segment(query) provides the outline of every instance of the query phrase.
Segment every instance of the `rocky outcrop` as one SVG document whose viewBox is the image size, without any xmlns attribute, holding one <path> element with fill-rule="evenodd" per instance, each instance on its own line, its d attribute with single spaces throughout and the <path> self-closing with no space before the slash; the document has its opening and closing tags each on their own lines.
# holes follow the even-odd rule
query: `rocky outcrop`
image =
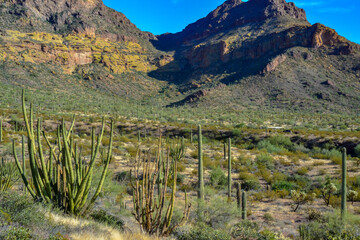
<svg viewBox="0 0 360 240">
<path fill-rule="evenodd" d="M 275 58 L 269 63 L 266 66 L 262 72 L 261 70 L 261 74 L 264 74 L 269 73 L 275 70 L 279 65 L 285 61 L 287 57 L 285 57 L 287 56 L 283 54 L 281 55 L 280 55 Z"/>
<path fill-rule="evenodd" d="M 109 8 L 103 4 L 102 0 L 5 0 L 4 4 L 0 2 L 0 6 L 4 14 L 8 14 L 10 19 L 16 17 L 20 23 L 28 20 L 29 24 L 25 24 L 22 29 L 20 24 L 6 26 L 6 29 L 23 30 L 27 31 L 32 28 L 35 31 L 44 31 L 45 27 L 38 29 L 35 25 L 39 21 L 52 27 L 55 33 L 84 33 L 92 36 L 97 35 L 116 41 L 138 41 L 139 38 L 147 40 L 155 38 L 153 34 L 147 32 L 143 32 L 128 20 L 125 15 L 121 13 Z M 16 9 L 16 14 L 13 13 Z"/>
<path fill-rule="evenodd" d="M 301 47 L 318 48 L 325 47 L 323 48 L 337 47 L 337 54 L 350 54 L 354 48 L 349 41 L 337 34 L 336 31 L 321 24 L 315 24 L 309 27 L 303 26 L 299 26 L 293 27 L 281 32 L 278 32 L 263 36 L 254 39 L 241 42 L 240 47 L 234 48 L 230 50 L 230 48 L 226 41 L 221 41 L 216 43 L 212 43 L 197 45 L 187 50 L 186 57 L 193 69 L 206 68 L 214 64 L 221 63 L 225 63 L 236 60 L 253 60 L 268 56 L 275 56 L 279 54 L 283 51 L 290 48 L 299 46 Z M 279 61 L 283 59 L 283 55 L 278 57 L 275 62 L 270 62 L 261 73 L 271 72 L 278 65 Z M 308 54 L 303 58 L 311 58 Z"/>
</svg>

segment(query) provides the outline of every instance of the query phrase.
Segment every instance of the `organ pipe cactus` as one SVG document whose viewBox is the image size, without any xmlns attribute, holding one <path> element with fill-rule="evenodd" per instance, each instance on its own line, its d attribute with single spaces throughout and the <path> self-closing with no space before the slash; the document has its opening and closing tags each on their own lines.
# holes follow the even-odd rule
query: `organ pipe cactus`
<svg viewBox="0 0 360 240">
<path fill-rule="evenodd" d="M 37 124 L 36 135 L 33 125 L 33 110 L 31 104 L 29 117 L 27 114 L 25 99 L 25 92 L 23 89 L 22 100 L 22 106 L 27 136 L 28 157 L 30 165 L 30 176 L 25 175 L 26 170 L 24 166 L 20 164 L 16 151 L 16 145 L 13 139 L 13 153 L 19 171 L 26 187 L 31 196 L 38 201 L 44 201 L 56 205 L 67 213 L 74 215 L 85 215 L 91 208 L 99 195 L 105 179 L 112 152 L 114 122 L 111 120 L 110 141 L 108 148 L 107 158 L 102 171 L 102 175 L 95 192 L 91 199 L 88 201 L 94 168 L 103 136 L 105 127 L 105 121 L 103 117 L 101 131 L 100 132 L 95 142 L 95 129 L 92 129 L 91 138 L 91 155 L 89 161 L 86 161 L 81 155 L 72 135 L 72 131 L 75 123 L 75 117 L 69 129 L 66 128 L 64 119 L 57 132 L 57 146 L 53 145 L 42 129 L 42 124 L 39 118 Z M 48 155 L 42 145 L 43 138 L 45 139 L 49 153 Z"/>
<path fill-rule="evenodd" d="M 346 215 L 346 208 L 347 194 L 346 183 L 347 165 L 346 156 L 347 152 L 346 151 L 346 147 L 342 148 L 342 176 L 341 195 L 341 218 L 344 219 Z"/>
<path fill-rule="evenodd" d="M 191 205 L 188 201 L 186 191 L 185 194 L 185 206 L 182 219 L 178 222 L 172 225 L 173 214 L 175 205 L 177 178 L 177 162 L 183 158 L 184 154 L 184 148 L 182 144 L 178 143 L 168 148 L 165 159 L 161 160 L 161 156 L 164 155 L 161 145 L 161 136 L 160 138 L 157 153 L 155 159 L 152 158 L 150 149 L 148 152 L 143 153 L 139 150 L 137 154 L 136 161 L 134 167 L 134 176 L 131 175 L 131 184 L 133 189 L 133 199 L 134 209 L 133 214 L 143 230 L 152 235 L 167 236 L 173 232 L 178 227 L 184 224 L 188 218 Z M 156 180 L 159 178 L 160 172 L 162 175 L 163 184 L 161 184 L 162 188 L 158 189 L 159 195 L 157 200 L 155 197 L 155 192 Z M 167 196 L 167 188 L 171 183 L 172 187 L 170 199 Z M 135 177 L 135 184 L 132 180 Z M 169 200 L 168 204 L 166 204 L 167 200 Z"/>
</svg>

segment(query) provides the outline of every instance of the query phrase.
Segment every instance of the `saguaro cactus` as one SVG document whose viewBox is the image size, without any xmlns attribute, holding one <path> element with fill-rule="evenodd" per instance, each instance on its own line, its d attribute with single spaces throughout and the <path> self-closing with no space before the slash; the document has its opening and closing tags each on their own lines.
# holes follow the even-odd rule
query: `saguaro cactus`
<svg viewBox="0 0 360 240">
<path fill-rule="evenodd" d="M 241 184 L 239 181 L 236 186 L 237 186 L 236 191 L 237 189 L 236 193 L 237 203 L 237 207 L 240 211 L 241 209 Z"/>
<path fill-rule="evenodd" d="M 247 201 L 246 197 L 247 199 L 246 195 L 246 191 L 243 191 L 242 194 L 242 219 L 245 220 L 246 220 L 247 216 L 247 202 L 245 201 Z"/>
<path fill-rule="evenodd" d="M 4 141 L 3 140 L 3 135 L 2 126 L 2 122 L 3 122 L 1 118 L 0 121 L 0 142 Z"/>
<path fill-rule="evenodd" d="M 27 115 L 25 101 L 25 92 L 23 89 L 22 99 L 22 103 L 24 119 L 27 132 L 27 140 L 30 169 L 32 184 L 29 184 L 29 177 L 25 175 L 26 169 L 21 165 L 16 152 L 16 145 L 13 139 L 13 153 L 19 171 L 27 189 L 34 199 L 56 204 L 67 213 L 75 215 L 84 215 L 92 206 L 99 195 L 103 184 L 111 157 L 112 149 L 114 122 L 111 122 L 110 141 L 108 149 L 107 159 L 104 165 L 101 178 L 93 197 L 87 202 L 90 191 L 94 166 L 97 158 L 105 127 L 105 121 L 103 117 L 101 131 L 95 143 L 95 130 L 92 129 L 91 153 L 90 160 L 87 166 L 82 162 L 84 161 L 78 152 L 78 149 L 71 134 L 75 123 L 75 118 L 74 118 L 69 130 L 67 130 L 63 119 L 62 124 L 58 129 L 57 136 L 57 147 L 53 146 L 45 133 L 41 131 L 41 119 L 38 119 L 36 135 L 34 133 L 32 104 L 30 107 L 30 121 Z M 41 132 L 47 144 L 49 151 L 48 159 L 45 163 L 45 156 L 42 144 Z"/>
<path fill-rule="evenodd" d="M 202 132 L 201 125 L 198 125 L 198 165 L 198 198 L 200 201 L 204 201 L 204 187 L 203 170 L 203 159 L 202 140 Z"/>
<path fill-rule="evenodd" d="M 228 201 L 232 200 L 231 199 L 232 186 L 231 169 L 231 138 L 228 138 Z"/>
<path fill-rule="evenodd" d="M 341 218 L 344 219 L 346 215 L 346 208 L 347 194 L 346 183 L 347 165 L 346 156 L 347 152 L 345 147 L 343 148 L 342 149 L 342 178 L 341 197 Z"/>
</svg>

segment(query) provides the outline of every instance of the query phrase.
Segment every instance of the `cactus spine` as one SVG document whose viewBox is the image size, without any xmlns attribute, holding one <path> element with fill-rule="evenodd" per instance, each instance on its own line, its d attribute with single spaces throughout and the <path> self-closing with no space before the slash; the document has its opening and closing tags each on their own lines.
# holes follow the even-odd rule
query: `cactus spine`
<svg viewBox="0 0 360 240">
<path fill-rule="evenodd" d="M 231 171 L 231 138 L 228 138 L 228 201 L 232 200 L 231 199 L 231 195 L 232 187 L 231 189 L 232 184 Z"/>
<path fill-rule="evenodd" d="M 247 202 L 246 197 L 247 199 L 246 195 L 246 191 L 243 191 L 242 194 L 242 219 L 245 220 L 247 219 L 247 204 L 246 200 Z"/>
<path fill-rule="evenodd" d="M 17 167 L 28 191 L 35 200 L 42 200 L 51 203 L 56 204 L 67 213 L 75 215 L 84 215 L 92 206 L 99 194 L 103 184 L 111 157 L 111 153 L 113 138 L 114 121 L 111 121 L 110 143 L 107 157 L 100 181 L 95 192 L 89 203 L 87 199 L 89 195 L 92 178 L 92 174 L 98 154 L 104 131 L 105 125 L 105 121 L 103 117 L 101 131 L 95 143 L 95 132 L 92 128 L 91 154 L 88 166 L 83 165 L 81 157 L 77 150 L 77 147 L 71 134 L 75 123 L 75 117 L 68 131 L 63 120 L 61 127 L 58 127 L 57 136 L 57 147 L 54 147 L 42 130 L 40 118 L 38 121 L 36 134 L 34 134 L 32 104 L 30 107 L 30 121 L 27 115 L 25 101 L 25 92 L 23 89 L 22 100 L 22 105 L 25 124 L 27 132 L 27 142 L 29 154 L 30 172 L 32 184 L 29 184 L 29 177 L 25 175 L 26 170 L 22 164 L 22 167 L 17 156 L 15 142 L 13 139 L 13 152 Z M 41 133 L 46 141 L 49 151 L 49 158 L 46 162 L 42 144 Z"/>
<path fill-rule="evenodd" d="M 204 201 L 204 188 L 203 169 L 203 159 L 202 140 L 202 132 L 201 125 L 198 125 L 198 161 L 199 159 L 198 168 L 198 198 L 200 201 Z"/>
<path fill-rule="evenodd" d="M 347 165 L 346 156 L 347 152 L 346 151 L 346 147 L 342 148 L 342 178 L 341 197 L 341 218 L 344 219 L 346 215 L 346 208 L 347 194 L 346 183 Z"/>
</svg>

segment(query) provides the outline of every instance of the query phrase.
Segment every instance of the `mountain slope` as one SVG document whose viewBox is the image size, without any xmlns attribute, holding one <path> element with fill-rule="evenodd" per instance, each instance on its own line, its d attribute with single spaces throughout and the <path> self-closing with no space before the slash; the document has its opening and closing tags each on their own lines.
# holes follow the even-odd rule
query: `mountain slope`
<svg viewBox="0 0 360 240">
<path fill-rule="evenodd" d="M 152 73 L 156 77 L 162 79 L 172 79 L 174 83 L 178 84 L 181 91 L 186 97 L 179 101 L 175 102 L 170 106 L 182 105 L 189 103 L 193 104 L 204 102 L 204 106 L 231 106 L 237 110 L 250 105 L 256 107 L 295 108 L 305 110 L 310 109 L 320 111 L 334 111 L 359 108 L 359 94 L 360 86 L 358 81 L 360 57 L 359 45 L 355 44 L 340 36 L 332 29 L 320 24 L 311 25 L 306 19 L 305 11 L 283 0 L 251 0 L 244 2 L 237 0 L 228 0 L 204 18 L 188 26 L 181 33 L 160 35 L 154 44 L 160 49 L 176 51 L 174 62 Z M 175 63 L 183 68 L 178 72 L 172 70 Z"/>
<path fill-rule="evenodd" d="M 141 31 L 122 14 L 105 6 L 101 0 L 1 0 L 0 5 L 0 69 L 0 83 L 2 87 L 27 88 L 65 93 L 69 91 L 73 94 L 91 89 L 90 93 L 110 94 L 123 100 L 149 102 L 167 106 L 181 106 L 206 108 L 211 107 L 231 110 L 277 108 L 305 111 L 354 112 L 360 108 L 360 53 L 359 46 L 338 35 L 336 31 L 320 24 L 311 25 L 307 20 L 305 11 L 284 0 L 228 0 L 205 17 L 188 26 L 180 33 L 155 36 L 150 33 Z"/>
</svg>

